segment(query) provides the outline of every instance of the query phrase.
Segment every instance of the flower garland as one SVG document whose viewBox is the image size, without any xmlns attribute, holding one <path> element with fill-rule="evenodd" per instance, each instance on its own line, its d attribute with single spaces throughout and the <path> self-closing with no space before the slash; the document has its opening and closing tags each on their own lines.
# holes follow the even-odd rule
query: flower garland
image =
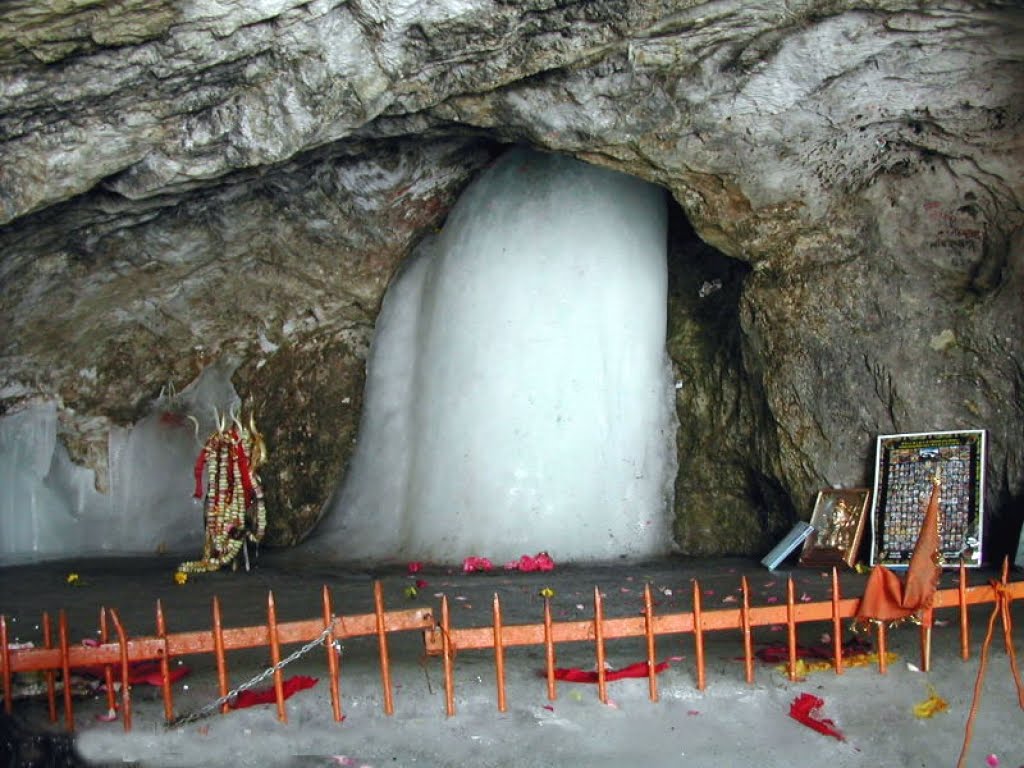
<svg viewBox="0 0 1024 768">
<path fill-rule="evenodd" d="M 251 416 L 247 428 L 236 419 L 230 428 L 222 421 L 217 431 L 209 436 L 195 463 L 195 498 L 203 498 L 203 478 L 205 469 L 206 489 L 204 506 L 205 534 L 203 553 L 201 560 L 183 562 L 177 569 L 181 574 L 215 571 L 235 561 L 248 540 L 257 545 L 264 536 L 266 525 L 266 510 L 257 470 L 266 460 L 266 451 L 262 436 L 256 429 Z"/>
</svg>

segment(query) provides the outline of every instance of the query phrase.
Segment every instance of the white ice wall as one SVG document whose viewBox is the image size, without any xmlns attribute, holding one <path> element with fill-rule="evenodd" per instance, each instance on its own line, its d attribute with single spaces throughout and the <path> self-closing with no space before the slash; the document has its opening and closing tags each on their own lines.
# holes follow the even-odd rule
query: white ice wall
<svg viewBox="0 0 1024 768">
<path fill-rule="evenodd" d="M 202 545 L 202 504 L 192 498 L 194 487 L 193 467 L 203 440 L 213 429 L 215 408 L 221 412 L 238 405 L 238 398 L 229 380 L 234 368 L 218 364 L 207 369 L 192 385 L 174 398 L 162 397 L 152 404 L 151 413 L 131 428 L 114 428 L 109 436 L 109 493 L 96 492 L 94 473 L 73 463 L 59 438 L 57 406 L 52 402 L 40 402 L 0 419 L 0 565 L 84 555 L 119 555 L 152 553 L 158 549 L 199 555 Z M 202 423 L 198 438 L 187 415 L 193 415 Z"/>
<path fill-rule="evenodd" d="M 344 483 L 310 547 L 346 559 L 415 558 L 454 562 L 472 554 L 505 560 L 546 549 L 558 560 L 591 560 L 659 554 L 670 548 L 669 517 L 676 464 L 671 374 L 665 350 L 667 206 L 663 190 L 639 180 L 558 156 L 515 149 L 482 175 L 460 199 L 440 235 L 424 244 L 385 296 L 369 364 L 365 407 L 356 453 Z"/>
</svg>

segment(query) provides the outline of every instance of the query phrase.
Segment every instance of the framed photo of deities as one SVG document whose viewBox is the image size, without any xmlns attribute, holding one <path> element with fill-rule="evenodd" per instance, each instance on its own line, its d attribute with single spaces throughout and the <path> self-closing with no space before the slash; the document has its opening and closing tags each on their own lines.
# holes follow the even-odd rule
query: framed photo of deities
<svg viewBox="0 0 1024 768">
<path fill-rule="evenodd" d="M 829 488 L 819 491 L 810 522 L 814 530 L 805 541 L 799 560 L 800 566 L 821 567 L 844 565 L 853 568 L 859 550 L 868 514 L 871 491 L 866 488 L 840 489 Z"/>
<path fill-rule="evenodd" d="M 887 435 L 878 437 L 872 514 L 871 565 L 908 566 L 931 493 L 932 479 L 938 471 L 940 479 L 939 529 L 942 555 L 946 567 L 957 567 L 961 562 L 970 567 L 981 566 L 982 517 L 985 465 L 985 430 L 957 431 Z"/>
</svg>

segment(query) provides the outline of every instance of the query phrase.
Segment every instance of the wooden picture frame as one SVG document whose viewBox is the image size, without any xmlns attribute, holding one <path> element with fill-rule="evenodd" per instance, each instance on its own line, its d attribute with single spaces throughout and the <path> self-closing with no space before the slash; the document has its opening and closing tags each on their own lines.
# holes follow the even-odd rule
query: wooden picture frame
<svg viewBox="0 0 1024 768">
<path fill-rule="evenodd" d="M 907 567 L 910 561 L 930 495 L 932 479 L 938 471 L 941 483 L 939 509 L 940 552 L 945 567 L 979 567 L 982 563 L 982 536 L 985 476 L 985 430 L 962 430 L 954 431 L 884 435 L 878 437 L 871 540 L 871 564 L 892 567 Z"/>
<path fill-rule="evenodd" d="M 845 566 L 850 568 L 854 566 L 862 540 L 871 497 L 871 490 L 867 488 L 838 489 L 830 488 L 819 490 L 810 522 L 815 531 L 805 540 L 798 565 L 813 567 Z"/>
</svg>

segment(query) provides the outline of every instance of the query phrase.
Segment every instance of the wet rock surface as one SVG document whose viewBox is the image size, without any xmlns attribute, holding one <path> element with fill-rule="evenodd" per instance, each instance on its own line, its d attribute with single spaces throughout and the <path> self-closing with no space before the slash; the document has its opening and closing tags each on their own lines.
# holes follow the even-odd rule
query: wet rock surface
<svg viewBox="0 0 1024 768">
<path fill-rule="evenodd" d="M 137 419 L 168 382 L 180 389 L 213 360 L 237 364 L 236 387 L 267 428 L 271 459 L 264 478 L 276 512 L 269 540 L 286 545 L 305 536 L 344 469 L 358 420 L 364 358 L 379 303 L 392 274 L 424 232 L 440 225 L 464 184 L 506 144 L 522 142 L 621 170 L 666 186 L 691 230 L 675 240 L 669 350 L 679 374 L 680 464 L 675 532 L 679 546 L 689 553 L 760 552 L 799 515 L 805 517 L 820 486 L 870 484 L 876 434 L 967 428 L 989 429 L 989 551 L 1011 551 L 1020 526 L 1024 480 L 1024 371 L 1022 147 L 1024 15 L 1013 3 L 963 2 L 931 7 L 899 2 L 722 3 L 578 2 L 555 3 L 209 2 L 188 5 L 140 0 L 115 6 L 11 2 L 0 25 L 0 411 L 42 398 L 59 401 L 65 445 L 102 480 L 108 429 Z"/>
</svg>

